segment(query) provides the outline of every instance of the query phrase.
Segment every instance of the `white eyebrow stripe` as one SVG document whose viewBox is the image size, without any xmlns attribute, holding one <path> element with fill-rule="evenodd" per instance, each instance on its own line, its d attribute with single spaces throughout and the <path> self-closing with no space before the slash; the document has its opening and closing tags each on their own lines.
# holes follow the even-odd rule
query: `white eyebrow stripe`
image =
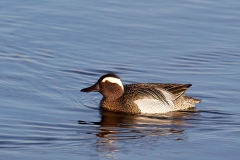
<svg viewBox="0 0 240 160">
<path fill-rule="evenodd" d="M 111 83 L 115 83 L 122 87 L 122 89 L 124 89 L 123 85 L 120 79 L 112 77 L 105 77 L 102 81 L 102 82 L 109 81 Z"/>
</svg>

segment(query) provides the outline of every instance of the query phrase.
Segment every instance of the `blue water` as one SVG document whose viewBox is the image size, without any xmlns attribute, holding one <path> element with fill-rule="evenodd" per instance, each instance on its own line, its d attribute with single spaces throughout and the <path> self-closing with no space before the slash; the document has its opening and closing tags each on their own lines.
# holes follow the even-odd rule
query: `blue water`
<svg viewBox="0 0 240 160">
<path fill-rule="evenodd" d="M 0 2 L 0 129 L 0 159 L 98 159 L 217 159 L 239 159 L 240 141 L 240 100 L 240 71 L 240 2 L 231 0 L 227 1 L 139 1 L 135 0 L 127 1 L 81 1 L 71 0 L 67 1 L 59 0 L 52 1 L 46 0 L 32 1 L 28 0 Z M 113 72 L 119 75 L 124 83 L 150 82 L 171 83 L 190 83 L 194 85 L 187 91 L 188 95 L 203 100 L 194 110 L 163 115 L 123 115 L 118 113 L 104 112 L 99 111 L 98 103 L 101 99 L 101 95 L 97 93 L 86 94 L 78 91 L 83 88 L 95 83 L 100 76 L 109 72 Z"/>
</svg>

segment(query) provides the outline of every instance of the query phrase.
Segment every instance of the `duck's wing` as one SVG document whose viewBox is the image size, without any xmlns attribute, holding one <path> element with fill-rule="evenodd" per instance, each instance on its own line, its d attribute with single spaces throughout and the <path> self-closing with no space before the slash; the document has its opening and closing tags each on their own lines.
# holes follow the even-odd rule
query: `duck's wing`
<svg viewBox="0 0 240 160">
<path fill-rule="evenodd" d="M 150 83 L 146 84 L 134 84 L 126 85 L 125 90 L 126 92 L 137 93 L 140 97 L 145 96 L 143 97 L 148 97 L 156 99 L 158 99 L 164 102 L 166 100 L 174 100 L 178 98 L 185 93 L 185 91 L 192 85 L 190 84 L 176 84 L 168 83 L 170 84 L 154 83 Z"/>
<path fill-rule="evenodd" d="M 162 89 L 163 89 L 169 92 L 175 96 L 176 98 L 176 99 L 185 93 L 185 92 L 188 88 L 192 86 L 192 84 L 164 84 L 162 85 Z"/>
<path fill-rule="evenodd" d="M 144 88 L 146 89 L 141 89 L 137 90 L 137 96 L 136 100 L 133 101 L 138 107 L 142 114 L 143 113 L 164 113 L 169 112 L 174 110 L 174 105 L 173 101 L 175 98 L 175 96 L 167 91 L 162 89 L 154 88 Z"/>
<path fill-rule="evenodd" d="M 136 90 L 137 95 L 137 99 L 154 99 L 166 104 L 169 105 L 169 101 L 171 101 L 175 100 L 175 96 L 166 90 L 165 90 L 161 88 L 156 88 L 153 87 L 149 88 L 141 88 Z"/>
<path fill-rule="evenodd" d="M 131 88 L 131 93 L 133 94 L 134 93 L 133 99 L 134 103 L 138 106 L 142 113 L 164 113 L 175 110 L 174 109 L 174 105 L 173 101 L 181 96 L 191 85 L 189 84 L 155 84 L 145 85 L 147 84 L 142 85 L 138 84 L 138 87 L 133 86 L 129 88 Z"/>
</svg>

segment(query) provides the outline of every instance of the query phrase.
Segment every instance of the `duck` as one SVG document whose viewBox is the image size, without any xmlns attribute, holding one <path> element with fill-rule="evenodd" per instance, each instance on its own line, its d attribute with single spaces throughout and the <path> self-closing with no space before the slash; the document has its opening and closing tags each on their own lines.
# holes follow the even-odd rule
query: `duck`
<svg viewBox="0 0 240 160">
<path fill-rule="evenodd" d="M 185 93 L 188 88 L 192 86 L 192 84 L 164 83 L 139 83 L 129 84 L 123 85 L 122 81 L 119 76 L 113 73 L 109 73 L 100 77 L 96 83 L 89 87 L 79 90 L 82 92 L 99 92 L 103 96 L 100 102 L 100 109 L 110 111 L 116 112 L 120 112 L 134 114 L 162 114 L 175 111 L 184 110 L 195 107 L 195 104 L 201 103 L 201 100 L 187 96 Z"/>
</svg>

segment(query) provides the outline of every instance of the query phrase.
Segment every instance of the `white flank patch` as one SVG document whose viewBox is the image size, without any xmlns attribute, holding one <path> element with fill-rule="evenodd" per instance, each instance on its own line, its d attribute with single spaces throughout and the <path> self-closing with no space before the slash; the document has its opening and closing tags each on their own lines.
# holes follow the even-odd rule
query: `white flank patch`
<svg viewBox="0 0 240 160">
<path fill-rule="evenodd" d="M 143 113 L 166 113 L 174 110 L 174 105 L 172 101 L 168 100 L 166 101 L 170 104 L 169 105 L 164 103 L 164 102 L 154 99 L 137 99 L 139 100 L 135 100 L 134 103 L 137 104 L 142 114 Z"/>
<path fill-rule="evenodd" d="M 124 89 L 123 85 L 120 79 L 112 77 L 107 77 L 103 79 L 102 82 L 109 81 L 111 83 L 115 83 L 119 85 L 121 87 L 123 88 L 121 89 Z"/>
</svg>

